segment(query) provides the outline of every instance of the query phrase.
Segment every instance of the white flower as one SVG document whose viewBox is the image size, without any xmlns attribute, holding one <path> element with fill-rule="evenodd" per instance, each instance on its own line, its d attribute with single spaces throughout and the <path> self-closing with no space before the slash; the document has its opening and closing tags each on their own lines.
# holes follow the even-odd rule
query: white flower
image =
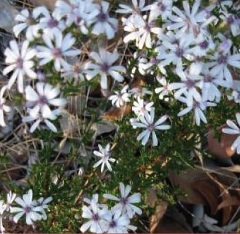
<svg viewBox="0 0 240 234">
<path fill-rule="evenodd" d="M 8 83 L 8 89 L 10 89 L 16 80 L 17 78 L 17 85 L 19 92 L 23 93 L 24 87 L 24 79 L 26 75 L 31 78 L 34 79 L 38 76 L 36 74 L 33 70 L 34 62 L 31 60 L 35 57 L 36 53 L 35 49 L 29 48 L 29 42 L 25 40 L 21 46 L 19 46 L 15 40 L 11 40 L 13 41 L 10 41 L 10 48 L 7 48 L 4 53 L 6 57 L 5 61 L 8 66 L 3 70 L 3 74 L 5 75 L 12 71 L 13 71 L 13 74 L 12 74 Z"/>
<path fill-rule="evenodd" d="M 102 89 L 107 89 L 108 85 L 107 78 L 110 74 L 111 77 L 121 83 L 124 79 L 120 72 L 126 72 L 126 70 L 123 66 L 117 65 L 114 66 L 113 63 L 114 63 L 118 60 L 119 56 L 120 55 L 116 52 L 111 53 L 100 47 L 99 52 L 100 53 L 92 52 L 90 53 L 90 57 L 94 60 L 95 60 L 96 64 L 88 62 L 85 67 L 86 71 L 86 78 L 89 80 L 98 75 L 99 73 L 101 80 L 101 85 Z"/>
<path fill-rule="evenodd" d="M 37 205 L 37 204 L 36 200 L 33 200 L 33 193 L 31 189 L 30 189 L 27 194 L 24 194 L 22 198 L 18 197 L 14 201 L 22 207 L 11 207 L 10 210 L 11 213 L 18 213 L 14 215 L 13 220 L 16 224 L 20 218 L 25 215 L 26 224 L 29 225 L 33 225 L 34 221 L 40 220 L 42 219 L 42 215 L 41 213 L 43 209 L 43 207 Z"/>
<path fill-rule="evenodd" d="M 48 209 L 48 203 L 50 203 L 53 199 L 51 196 L 44 199 L 43 197 L 42 197 L 37 200 L 38 205 L 41 207 L 42 207 L 42 212 L 41 210 L 42 215 L 42 219 L 45 220 L 47 219 L 47 215 L 45 211 L 45 209 Z"/>
<path fill-rule="evenodd" d="M 110 213 L 112 215 L 107 216 L 106 219 L 108 221 L 107 226 L 108 226 L 107 231 L 107 233 L 128 233 L 128 229 L 130 229 L 134 231 L 136 230 L 136 227 L 129 225 L 130 224 L 130 220 L 128 216 L 126 214 L 122 214 L 121 210 L 120 209 L 118 210 L 111 210 Z"/>
<path fill-rule="evenodd" d="M 169 84 L 166 79 L 165 77 L 161 77 L 157 76 L 157 80 L 161 85 L 161 87 L 155 88 L 155 91 L 158 95 L 159 93 L 159 99 L 162 100 L 164 99 L 164 97 L 169 95 L 170 92 L 171 94 L 171 90 L 169 88 Z"/>
<path fill-rule="evenodd" d="M 197 37 L 200 32 L 204 34 L 209 33 L 203 28 L 213 20 L 211 18 L 206 20 L 205 16 L 205 12 L 198 12 L 200 6 L 201 0 L 195 0 L 191 10 L 191 8 L 189 4 L 189 1 L 182 1 L 183 5 L 184 11 L 181 11 L 178 7 L 174 6 L 171 11 L 176 14 L 169 15 L 169 18 L 170 22 L 168 26 L 168 30 L 178 30 L 175 37 L 180 38 L 183 34 L 183 33 L 188 37 L 192 39 Z"/>
<path fill-rule="evenodd" d="M 31 41 L 40 36 L 39 31 L 39 26 L 34 13 L 34 9 L 32 13 L 27 9 L 23 9 L 15 18 L 15 21 L 19 22 L 13 27 L 13 31 L 16 37 L 18 37 L 21 32 L 25 30 L 26 31 L 25 33 L 27 40 Z"/>
<path fill-rule="evenodd" d="M 126 186 L 121 182 L 119 187 L 121 196 L 119 198 L 113 195 L 109 194 L 104 194 L 103 196 L 108 199 L 113 200 L 118 202 L 112 209 L 114 212 L 118 210 L 121 211 L 122 214 L 126 214 L 130 219 L 135 215 L 136 212 L 139 216 L 140 215 L 142 214 L 142 210 L 133 204 L 138 203 L 141 201 L 141 197 L 140 193 L 135 193 L 131 195 L 129 195 L 129 194 L 131 190 L 131 186 L 129 185 Z"/>
<path fill-rule="evenodd" d="M 232 74 L 231 73 L 231 69 L 229 69 L 229 65 L 231 67 L 240 68 L 240 53 L 232 54 L 231 54 L 230 50 L 232 43 L 229 39 L 227 39 L 220 44 L 218 48 L 212 56 L 210 56 L 209 55 L 210 61 L 207 65 L 212 71 L 216 76 L 219 76 L 219 78 L 225 80 L 228 85 L 228 87 L 231 87 L 233 82 Z"/>
<path fill-rule="evenodd" d="M 3 220 L 4 216 L 3 215 L 7 208 L 7 206 L 2 199 L 1 201 L 0 199 L 0 232 L 3 233 L 4 233 L 5 229 L 3 225 Z"/>
<path fill-rule="evenodd" d="M 57 132 L 57 128 L 55 126 L 50 120 L 54 120 L 60 115 L 62 111 L 58 108 L 59 109 L 50 110 L 50 112 L 46 111 L 47 109 L 43 112 L 43 114 L 34 111 L 34 109 L 27 108 L 27 113 L 30 115 L 22 117 L 22 121 L 25 122 L 31 122 L 35 121 L 31 127 L 30 130 L 31 133 L 35 131 L 39 126 L 41 122 L 44 122 L 51 131 L 56 132 Z"/>
<path fill-rule="evenodd" d="M 56 98 L 60 95 L 60 90 L 56 87 L 54 87 L 48 83 L 38 82 L 36 85 L 36 92 L 30 85 L 26 87 L 25 91 L 26 95 L 27 107 L 32 109 L 31 111 L 35 113 L 36 116 L 39 112 L 42 116 L 46 116 L 51 119 L 55 119 L 56 118 L 53 114 L 51 110 L 51 108 L 56 107 L 63 107 L 66 103 L 66 99 L 62 98 Z"/>
<path fill-rule="evenodd" d="M 54 33 L 59 30 L 60 31 L 62 32 L 66 28 L 65 23 L 64 21 L 57 18 L 56 18 L 54 13 L 50 13 L 48 9 L 44 6 L 40 6 L 40 7 L 34 9 L 36 15 L 41 15 L 40 19 L 39 17 L 39 21 L 38 28 L 42 30 L 43 34 L 45 34 L 52 38 L 53 36 L 54 38 Z"/>
<path fill-rule="evenodd" d="M 116 10 L 117 13 L 126 14 L 132 14 L 132 15 L 136 14 L 140 14 L 141 12 L 149 10 L 151 5 L 145 6 L 145 0 L 132 0 L 132 5 L 134 6 L 130 6 L 123 4 L 119 4 L 119 6 L 120 8 Z"/>
<path fill-rule="evenodd" d="M 193 101 L 193 102 L 189 104 L 187 98 L 181 97 L 180 96 L 178 100 L 186 104 L 187 106 L 187 107 L 180 111 L 178 114 L 179 117 L 184 115 L 192 111 L 194 112 L 194 120 L 197 126 L 199 126 L 201 122 L 207 123 L 207 120 L 205 115 L 204 112 L 208 106 L 216 106 L 216 104 L 211 102 L 204 101 L 196 102 L 198 101 Z"/>
<path fill-rule="evenodd" d="M 172 12 L 172 8 L 173 0 L 159 0 L 155 2 L 151 5 L 151 13 L 154 17 L 155 18 L 159 17 L 159 16 L 165 21 L 170 15 L 171 17 Z"/>
<path fill-rule="evenodd" d="M 107 231 L 107 222 L 105 219 L 109 214 L 109 212 L 106 206 L 99 206 L 99 205 L 94 197 L 90 202 L 89 206 L 84 205 L 82 208 L 82 217 L 90 220 L 88 221 L 81 226 L 80 231 L 82 232 L 86 232 L 89 228 L 90 230 L 90 232 L 97 233 L 103 233 Z"/>
<path fill-rule="evenodd" d="M 135 101 L 134 100 L 133 105 L 132 109 L 134 112 L 138 117 L 143 116 L 146 112 L 150 112 L 153 107 L 154 102 L 150 102 L 148 103 L 144 101 L 144 100 L 139 97 L 138 96 L 137 101 Z"/>
<path fill-rule="evenodd" d="M 165 115 L 160 118 L 154 123 L 155 111 L 155 110 L 153 107 L 150 111 L 150 113 L 146 112 L 145 112 L 144 116 L 140 116 L 139 118 L 140 122 L 139 121 L 135 119 L 131 119 L 130 121 L 133 128 L 145 128 L 145 129 L 142 133 L 138 135 L 137 140 L 139 141 L 141 140 L 142 145 L 146 145 L 147 141 L 148 142 L 150 135 L 152 135 L 152 144 L 153 146 L 157 146 L 158 144 L 158 139 L 155 132 L 155 128 L 157 130 L 166 130 L 170 129 L 170 125 L 166 124 L 162 124 L 167 120 L 168 116 L 166 115 Z"/>
<path fill-rule="evenodd" d="M 6 211 L 10 211 L 11 205 L 15 199 L 16 198 L 16 194 L 11 192 L 10 190 L 7 194 L 7 200 L 6 207 Z"/>
<path fill-rule="evenodd" d="M 228 128 L 224 128 L 223 127 L 222 132 L 228 134 L 238 135 L 238 136 L 233 143 L 231 147 L 232 150 L 236 150 L 238 155 L 239 153 L 240 155 L 240 127 L 239 129 L 240 123 L 240 113 L 236 113 L 236 116 L 237 124 L 235 123 L 231 120 L 227 120 L 227 122 L 226 122 L 228 126 Z"/>
<path fill-rule="evenodd" d="M 112 101 L 112 105 L 114 105 L 119 108 L 120 107 L 124 105 L 125 103 L 130 101 L 130 94 L 127 90 L 129 86 L 127 85 L 126 85 L 121 89 L 120 93 L 119 91 L 114 91 L 115 94 L 110 96 L 108 99 Z"/>
<path fill-rule="evenodd" d="M 6 124 L 4 120 L 4 112 L 8 112 L 7 113 L 11 111 L 11 108 L 9 106 L 5 105 L 6 100 L 5 99 L 3 96 L 5 91 L 7 88 L 7 86 L 3 86 L 0 91 L 0 126 L 5 127 L 6 127 Z"/>
<path fill-rule="evenodd" d="M 75 56 L 79 55 L 81 51 L 78 49 L 71 49 L 75 42 L 75 38 L 73 37 L 72 37 L 71 33 L 67 33 L 63 38 L 63 34 L 58 30 L 54 30 L 54 34 L 52 39 L 46 34 L 43 35 L 43 39 L 47 47 L 43 46 L 37 46 L 38 54 L 37 52 L 37 57 L 40 58 L 39 65 L 41 66 L 46 64 L 50 62 L 50 61 L 54 61 L 54 67 L 56 71 L 61 71 L 61 66 L 65 70 L 69 70 L 72 66 L 66 62 L 65 57 L 71 56 Z"/>
<path fill-rule="evenodd" d="M 101 158 L 98 162 L 93 165 L 94 168 L 99 167 L 97 166 L 101 165 L 101 172 L 103 172 L 105 164 L 110 172 L 111 170 L 112 172 L 112 168 L 109 162 L 115 162 L 115 159 L 111 158 L 109 157 L 111 157 L 110 148 L 110 144 L 107 144 L 107 145 L 104 149 L 99 143 L 98 148 L 99 146 L 99 151 L 95 151 L 93 152 L 96 156 Z"/>
<path fill-rule="evenodd" d="M 177 100 L 178 99 L 183 95 L 187 96 L 188 105 L 191 106 L 194 100 L 198 102 L 200 102 L 202 98 L 201 95 L 200 90 L 202 77 L 199 74 L 201 70 L 201 67 L 195 66 L 197 64 L 191 63 L 189 71 L 184 71 L 180 69 L 176 71 L 177 75 L 181 78 L 181 82 L 176 82 L 170 83 L 168 87 L 171 91 L 174 90 L 178 90 L 174 92 L 174 96 Z"/>
<path fill-rule="evenodd" d="M 105 34 L 106 34 L 108 40 L 109 39 L 113 39 L 115 34 L 117 31 L 118 23 L 117 19 L 109 17 L 108 11 L 109 5 L 109 3 L 105 1 L 101 1 L 101 3 L 99 6 L 99 12 L 95 19 L 93 23 L 94 24 L 93 26 L 92 33 L 96 35 Z"/>
</svg>

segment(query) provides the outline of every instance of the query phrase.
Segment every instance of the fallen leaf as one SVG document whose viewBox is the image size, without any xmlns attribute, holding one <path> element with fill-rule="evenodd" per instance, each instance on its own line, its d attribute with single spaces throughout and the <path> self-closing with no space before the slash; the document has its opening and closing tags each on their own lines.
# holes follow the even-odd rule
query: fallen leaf
<svg viewBox="0 0 240 234">
<path fill-rule="evenodd" d="M 206 206 L 207 202 L 206 199 L 200 193 L 194 189 L 193 189 L 192 185 L 197 181 L 206 177 L 206 175 L 203 171 L 195 169 L 191 169 L 183 172 L 179 174 L 173 173 L 169 174 L 169 177 L 170 181 L 175 188 L 177 187 L 177 188 L 181 189 L 182 192 L 186 194 L 186 196 L 180 196 L 177 198 L 183 202 L 185 202 L 191 204 L 205 204 Z"/>
<path fill-rule="evenodd" d="M 224 125 L 219 128 L 219 133 L 221 134 L 221 138 L 220 141 L 217 140 L 214 135 L 214 131 L 212 130 L 209 131 L 207 136 L 208 146 L 207 148 L 210 153 L 214 156 L 218 158 L 222 158 L 231 157 L 235 154 L 235 151 L 231 149 L 231 146 L 233 142 L 236 138 L 238 136 L 226 134 L 222 132 L 222 128 L 226 127 L 226 125 Z"/>
<path fill-rule="evenodd" d="M 113 121 L 115 121 L 121 119 L 125 116 L 129 114 L 131 111 L 132 110 L 130 105 L 125 105 L 119 108 L 115 107 L 112 107 L 110 110 L 103 114 L 102 118 L 106 120 Z"/>
<path fill-rule="evenodd" d="M 150 233 L 154 233 L 158 227 L 160 222 L 162 219 L 167 210 L 168 204 L 166 201 L 158 201 L 156 206 L 154 214 L 150 217 Z"/>
<path fill-rule="evenodd" d="M 172 208 L 168 209 L 166 213 L 157 227 L 154 231 L 154 233 L 191 233 L 193 232 L 191 228 L 187 222 L 185 216 L 176 209 L 176 207 L 170 207 Z"/>
<path fill-rule="evenodd" d="M 216 196 L 219 194 L 219 190 L 217 185 L 212 181 L 210 179 L 204 178 L 199 180 L 198 180 L 193 183 L 192 186 L 193 189 L 203 196 L 207 203 L 210 207 L 211 211 L 211 214 L 216 214 L 218 205 L 221 200 L 220 200 L 219 196 Z"/>
</svg>

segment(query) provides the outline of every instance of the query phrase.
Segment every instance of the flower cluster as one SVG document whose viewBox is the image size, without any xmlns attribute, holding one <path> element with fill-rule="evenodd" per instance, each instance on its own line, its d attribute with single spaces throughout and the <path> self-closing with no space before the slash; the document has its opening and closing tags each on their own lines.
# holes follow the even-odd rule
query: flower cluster
<svg viewBox="0 0 240 234">
<path fill-rule="evenodd" d="M 0 230 L 2 233 L 6 230 L 5 229 L 3 225 L 3 218 L 5 219 L 13 213 L 17 213 L 13 216 L 13 221 L 18 224 L 19 219 L 23 216 L 25 216 L 25 221 L 27 225 L 33 225 L 35 221 L 41 220 L 43 219 L 47 219 L 47 215 L 45 209 L 48 209 L 48 203 L 52 202 L 52 197 L 49 197 L 45 199 L 42 197 L 37 200 L 33 200 L 33 192 L 31 189 L 25 194 L 24 194 L 22 198 L 17 196 L 17 194 L 13 193 L 10 191 L 7 195 L 7 201 L 5 202 L 4 200 L 0 200 Z M 16 204 L 18 206 L 13 206 Z"/>
<path fill-rule="evenodd" d="M 98 199 L 98 194 L 94 194 L 91 199 L 84 198 L 84 202 L 88 204 L 82 207 L 82 217 L 89 220 L 80 227 L 81 232 L 85 232 L 89 229 L 91 232 L 98 233 L 128 233 L 128 230 L 136 231 L 134 230 L 138 229 L 134 226 L 130 225 L 130 221 L 135 214 L 142 215 L 142 210 L 133 204 L 140 202 L 140 193 L 136 193 L 129 195 L 132 187 L 128 185 L 126 186 L 121 182 L 119 187 L 120 193 L 120 198 L 110 194 L 104 194 L 104 198 L 106 198 L 117 202 L 118 203 L 109 210 L 107 204 L 99 204 Z"/>
</svg>

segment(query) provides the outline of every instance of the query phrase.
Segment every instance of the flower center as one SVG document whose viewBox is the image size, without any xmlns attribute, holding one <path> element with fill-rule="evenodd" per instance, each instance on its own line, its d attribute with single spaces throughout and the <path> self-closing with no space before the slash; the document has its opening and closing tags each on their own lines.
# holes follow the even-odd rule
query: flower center
<svg viewBox="0 0 240 234">
<path fill-rule="evenodd" d="M 128 202 L 128 198 L 126 196 L 125 198 L 121 198 L 120 201 L 121 204 L 126 205 Z"/>
<path fill-rule="evenodd" d="M 234 22 L 234 18 L 231 14 L 227 19 L 227 23 L 229 24 L 233 24 Z"/>
<path fill-rule="evenodd" d="M 114 220 L 112 220 L 109 225 L 111 228 L 118 226 L 117 225 L 116 221 Z"/>
<path fill-rule="evenodd" d="M 227 64 L 227 61 L 228 57 L 223 55 L 219 56 L 219 58 L 217 60 L 218 64 Z"/>
<path fill-rule="evenodd" d="M 24 60 L 22 58 L 18 58 L 16 61 L 16 64 L 17 68 L 23 69 L 21 68 L 23 68 L 23 64 Z"/>
<path fill-rule="evenodd" d="M 103 22 L 107 21 L 108 16 L 107 18 L 107 14 L 103 13 L 102 11 L 98 16 L 98 21 Z"/>
<path fill-rule="evenodd" d="M 107 73 L 108 72 L 110 67 L 107 63 L 103 63 L 101 66 L 101 71 L 105 73 Z"/>
<path fill-rule="evenodd" d="M 190 89 L 195 86 L 195 82 L 191 79 L 187 79 L 185 83 L 186 87 L 189 89 Z"/>
<path fill-rule="evenodd" d="M 184 53 L 183 49 L 179 48 L 178 47 L 175 53 L 177 57 L 182 57 L 183 55 L 183 51 Z"/>
<path fill-rule="evenodd" d="M 97 221 L 100 219 L 98 214 L 97 213 L 92 215 L 92 220 Z"/>
<path fill-rule="evenodd" d="M 60 48 L 53 48 L 52 50 L 52 54 L 54 58 L 61 58 L 62 56 L 62 52 Z"/>
<path fill-rule="evenodd" d="M 207 48 L 209 44 L 207 40 L 205 40 L 200 43 L 199 44 L 199 45 L 201 49 L 206 49 Z"/>
<path fill-rule="evenodd" d="M 213 81 L 213 77 L 209 75 L 205 75 L 207 76 L 204 76 L 204 82 L 212 82 Z"/>
<path fill-rule="evenodd" d="M 31 207 L 30 206 L 26 206 L 24 209 L 25 213 L 27 214 L 31 212 Z"/>
<path fill-rule="evenodd" d="M 48 27 L 50 28 L 54 28 L 58 26 L 58 21 L 54 19 L 50 19 L 47 23 Z"/>
<path fill-rule="evenodd" d="M 41 105 L 48 104 L 48 102 L 47 98 L 43 95 L 39 97 L 38 104 Z"/>
</svg>

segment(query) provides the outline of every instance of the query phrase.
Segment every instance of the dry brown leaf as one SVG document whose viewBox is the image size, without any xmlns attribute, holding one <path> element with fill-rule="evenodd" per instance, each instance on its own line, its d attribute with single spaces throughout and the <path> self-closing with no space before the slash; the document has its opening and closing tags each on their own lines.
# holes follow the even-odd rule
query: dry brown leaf
<svg viewBox="0 0 240 234">
<path fill-rule="evenodd" d="M 218 210 L 219 210 L 226 207 L 235 206 L 240 206 L 240 199 L 238 197 L 234 196 L 230 196 L 232 195 L 229 196 L 221 202 L 218 206 Z"/>
<path fill-rule="evenodd" d="M 211 211 L 211 214 L 215 214 L 217 212 L 217 208 L 220 201 L 219 198 L 219 190 L 217 186 L 208 178 L 204 178 L 203 180 L 199 180 L 192 184 L 192 188 L 201 194 L 205 199 L 210 207 Z"/>
<path fill-rule="evenodd" d="M 220 143 L 214 136 L 214 131 L 212 130 L 209 131 L 208 134 L 207 138 L 208 142 L 208 151 L 214 156 L 218 158 L 221 158 L 232 157 L 235 153 L 236 152 L 231 149 L 231 146 L 233 142 L 236 138 L 238 136 L 222 133 L 222 128 L 226 126 L 227 125 L 224 125 L 219 128 L 219 132 L 221 135 Z"/>
<path fill-rule="evenodd" d="M 194 169 L 189 169 L 191 170 L 186 170 L 186 171 L 179 174 L 175 174 L 173 173 L 169 174 L 169 178 L 173 186 L 176 187 L 180 188 L 182 191 L 182 192 L 186 194 L 186 196 L 182 196 L 178 197 L 182 202 L 185 202 L 191 204 L 202 204 L 206 205 L 207 203 L 206 198 L 205 200 L 204 196 L 194 189 L 193 189 L 192 185 L 197 181 L 206 177 L 206 174 L 202 171 Z"/>
<path fill-rule="evenodd" d="M 125 116 L 129 114 L 131 111 L 131 106 L 129 105 L 125 105 L 119 108 L 115 107 L 113 107 L 102 116 L 103 119 L 111 121 L 115 121 L 121 119 Z"/>
<path fill-rule="evenodd" d="M 55 5 L 55 2 L 56 4 L 57 0 L 29 0 L 31 1 L 33 5 L 38 6 L 43 5 L 49 8 L 50 9 L 54 9 Z M 62 0 L 65 1 L 67 2 L 67 0 Z"/>
<path fill-rule="evenodd" d="M 157 228 L 158 228 L 159 224 L 161 221 L 163 217 L 167 210 L 168 204 L 166 201 L 158 201 L 155 209 L 155 213 L 150 217 L 150 233 L 154 233 Z"/>
<path fill-rule="evenodd" d="M 181 213 L 174 207 L 171 207 L 164 216 L 159 224 L 155 230 L 154 233 L 192 233 L 192 229 L 191 228 L 187 222 L 185 216 Z"/>
</svg>

